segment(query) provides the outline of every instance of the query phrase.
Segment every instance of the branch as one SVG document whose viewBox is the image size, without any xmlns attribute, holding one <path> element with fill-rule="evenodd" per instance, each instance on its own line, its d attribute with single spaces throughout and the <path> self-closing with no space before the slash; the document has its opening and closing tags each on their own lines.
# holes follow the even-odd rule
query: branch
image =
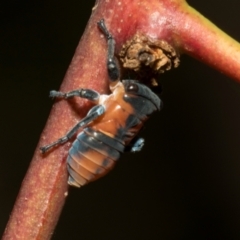
<svg viewBox="0 0 240 240">
<path fill-rule="evenodd" d="M 72 61 L 61 86 L 60 90 L 64 92 L 79 88 L 90 88 L 100 92 L 108 92 L 107 78 L 105 62 L 106 50 L 106 42 L 96 27 L 96 23 L 99 19 L 104 18 L 108 27 L 116 39 L 116 48 L 118 53 L 123 44 L 137 33 L 153 38 L 165 40 L 180 52 L 184 52 L 198 58 L 228 75 L 240 81 L 240 45 L 229 37 L 181 0 L 138 0 L 112 1 L 98 0 L 95 6 L 90 20 L 75 53 Z M 88 102 L 77 98 L 70 103 L 59 101 L 54 104 L 45 128 L 41 136 L 30 166 L 23 183 L 2 240 L 11 239 L 49 239 L 57 222 L 66 198 L 68 189 L 67 181 L 66 158 L 70 144 L 66 144 L 57 148 L 43 156 L 38 148 L 52 142 L 62 136 L 77 122 L 85 115 L 90 106 Z"/>
</svg>

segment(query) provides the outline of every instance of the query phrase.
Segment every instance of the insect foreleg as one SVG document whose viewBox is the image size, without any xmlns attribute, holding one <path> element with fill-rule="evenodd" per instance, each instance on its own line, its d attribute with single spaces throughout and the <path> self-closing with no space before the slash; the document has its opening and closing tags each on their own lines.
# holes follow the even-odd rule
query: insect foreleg
<svg viewBox="0 0 240 240">
<path fill-rule="evenodd" d="M 40 149 L 42 152 L 43 153 L 47 152 L 51 148 L 64 143 L 66 142 L 74 136 L 79 129 L 85 127 L 94 120 L 98 118 L 100 116 L 105 112 L 105 107 L 102 105 L 96 105 L 98 106 L 94 106 L 89 112 L 88 115 L 75 125 L 66 135 L 54 142 L 50 144 L 40 148 Z"/>
<path fill-rule="evenodd" d="M 97 92 L 91 89 L 78 89 L 76 90 L 75 90 L 68 92 L 65 93 L 57 91 L 54 90 L 50 91 L 50 97 L 55 98 L 55 97 L 60 98 L 69 99 L 67 98 L 78 97 L 85 98 L 91 101 L 96 102 L 99 100 L 100 94 Z"/>
<path fill-rule="evenodd" d="M 107 50 L 107 68 L 109 77 L 111 82 L 115 83 L 119 81 L 120 74 L 119 69 L 114 56 L 115 48 L 115 41 L 113 37 L 109 32 L 106 27 L 104 20 L 105 19 L 103 19 L 98 22 L 98 26 L 102 32 L 105 36 L 107 40 L 108 49 Z"/>
</svg>

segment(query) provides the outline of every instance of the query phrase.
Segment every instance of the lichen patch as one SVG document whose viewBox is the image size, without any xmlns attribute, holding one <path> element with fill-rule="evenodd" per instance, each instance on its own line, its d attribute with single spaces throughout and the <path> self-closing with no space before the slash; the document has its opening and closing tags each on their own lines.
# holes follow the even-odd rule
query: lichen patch
<svg viewBox="0 0 240 240">
<path fill-rule="evenodd" d="M 136 72 L 141 74 L 144 78 L 148 75 L 155 76 L 178 66 L 180 62 L 179 55 L 171 45 L 164 40 L 160 40 L 152 39 L 148 37 L 138 34 L 136 34 L 132 39 L 127 41 L 123 46 L 119 54 L 120 59 L 123 64 L 123 68 L 134 70 Z"/>
</svg>

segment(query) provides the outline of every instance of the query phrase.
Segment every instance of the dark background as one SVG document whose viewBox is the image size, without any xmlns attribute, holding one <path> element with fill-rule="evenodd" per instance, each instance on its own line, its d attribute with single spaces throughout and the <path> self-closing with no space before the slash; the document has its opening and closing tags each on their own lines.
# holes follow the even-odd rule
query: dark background
<svg viewBox="0 0 240 240">
<path fill-rule="evenodd" d="M 162 99 L 164 103 L 164 109 L 151 118 L 142 134 L 146 140 L 146 144 L 142 152 L 134 155 L 125 154 L 112 172 L 105 177 L 81 189 L 71 189 L 53 238 L 61 240 L 68 239 L 74 240 L 113 239 L 156 239 L 167 240 L 182 239 L 186 240 L 211 239 L 240 239 L 240 114 L 239 110 L 240 98 L 240 85 L 218 72 L 187 56 L 182 56 L 180 68 L 160 76 L 163 87 Z M 48 97 L 49 90 L 58 89 L 60 85 L 91 12 L 95 0 L 81 1 L 77 0 L 63 1 L 53 1 L 31 0 L 13 1 L 0 1 L 0 127 L 1 131 L 0 140 L 1 165 L 0 170 L 0 230 L 3 232 L 22 181 L 51 108 L 52 102 Z M 239 19 L 239 1 L 233 0 L 226 1 L 210 0 L 206 1 L 192 0 L 189 3 L 235 39 L 240 41 Z"/>
</svg>

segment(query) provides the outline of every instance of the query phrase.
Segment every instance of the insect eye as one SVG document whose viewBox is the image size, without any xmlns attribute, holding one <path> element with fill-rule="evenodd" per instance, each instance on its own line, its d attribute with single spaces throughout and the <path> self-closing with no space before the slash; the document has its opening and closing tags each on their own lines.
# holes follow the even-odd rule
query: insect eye
<svg viewBox="0 0 240 240">
<path fill-rule="evenodd" d="M 127 91 L 130 92 L 138 92 L 138 86 L 135 84 L 131 84 L 127 87 Z"/>
</svg>

